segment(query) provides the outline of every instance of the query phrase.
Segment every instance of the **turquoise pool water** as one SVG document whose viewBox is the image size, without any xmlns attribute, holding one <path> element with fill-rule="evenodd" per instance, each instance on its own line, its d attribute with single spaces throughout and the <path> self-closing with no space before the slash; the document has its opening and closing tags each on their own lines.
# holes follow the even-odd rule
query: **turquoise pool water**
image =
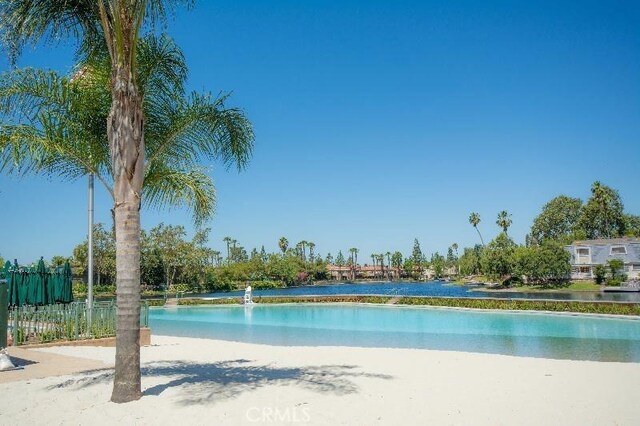
<svg viewBox="0 0 640 426">
<path fill-rule="evenodd" d="M 150 325 L 154 334 L 208 338 L 277 345 L 336 346 L 416 348 L 492 353 L 521 356 L 602 361 L 640 362 L 640 321 L 635 319 L 622 319 L 590 316 L 476 311 L 450 309 L 385 306 L 311 304 L 307 305 L 270 305 L 155 308 L 150 311 Z"/>
</svg>

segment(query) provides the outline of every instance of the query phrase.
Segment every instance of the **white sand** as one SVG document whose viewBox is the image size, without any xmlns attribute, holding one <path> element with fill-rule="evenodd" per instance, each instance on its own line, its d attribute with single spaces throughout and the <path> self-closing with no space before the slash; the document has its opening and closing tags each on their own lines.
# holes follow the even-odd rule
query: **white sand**
<svg viewBox="0 0 640 426">
<path fill-rule="evenodd" d="M 640 420 L 640 364 L 535 359 L 495 355 L 421 350 L 330 347 L 281 347 L 199 339 L 153 336 L 154 346 L 142 349 L 144 397 L 139 401 L 119 405 L 108 402 L 111 389 L 111 371 L 0 384 L 0 424 L 83 424 L 88 425 L 111 424 L 278 424 L 282 423 L 371 425 L 376 424 L 532 424 L 584 425 L 637 424 Z M 40 350 L 113 363 L 114 348 L 78 347 L 57 347 Z"/>
</svg>

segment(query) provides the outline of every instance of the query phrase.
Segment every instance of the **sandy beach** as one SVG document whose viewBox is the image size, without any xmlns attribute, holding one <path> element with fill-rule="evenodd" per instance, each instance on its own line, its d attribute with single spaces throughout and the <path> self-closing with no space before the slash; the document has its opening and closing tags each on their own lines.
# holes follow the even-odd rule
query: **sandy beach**
<svg viewBox="0 0 640 426">
<path fill-rule="evenodd" d="M 359 425 L 382 424 L 572 424 L 576 425 L 637 424 L 640 413 L 637 397 L 640 393 L 640 364 L 537 359 L 485 354 L 421 350 L 332 347 L 283 347 L 201 339 L 153 336 L 153 346 L 142 348 L 144 397 L 136 402 L 119 405 L 108 402 L 110 395 L 114 349 L 102 347 L 54 347 L 31 350 L 90 360 L 103 367 L 89 372 L 0 384 L 0 424 L 7 424 L 215 424 L 338 424 Z"/>
</svg>

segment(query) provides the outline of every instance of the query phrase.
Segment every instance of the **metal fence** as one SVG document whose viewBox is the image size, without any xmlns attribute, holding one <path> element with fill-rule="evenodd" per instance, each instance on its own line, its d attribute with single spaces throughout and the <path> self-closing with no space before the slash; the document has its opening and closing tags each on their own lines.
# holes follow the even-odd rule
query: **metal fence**
<svg viewBox="0 0 640 426">
<path fill-rule="evenodd" d="M 116 307 L 114 302 L 94 302 L 91 321 L 91 329 L 87 330 L 87 307 L 85 302 L 75 302 L 65 305 L 29 306 L 15 307 L 9 310 L 9 317 L 8 324 L 13 340 L 13 345 L 36 344 L 64 340 L 76 340 L 102 338 L 115 336 L 116 326 Z M 148 327 L 148 304 L 144 301 L 141 306 L 140 322 L 142 327 Z"/>
</svg>

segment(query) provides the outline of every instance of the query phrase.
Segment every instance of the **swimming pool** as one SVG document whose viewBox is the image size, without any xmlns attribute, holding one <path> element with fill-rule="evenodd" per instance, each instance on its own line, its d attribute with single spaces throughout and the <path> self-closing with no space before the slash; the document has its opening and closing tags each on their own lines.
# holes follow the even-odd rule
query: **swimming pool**
<svg viewBox="0 0 640 426">
<path fill-rule="evenodd" d="M 640 362 L 640 320 L 597 316 L 464 310 L 447 308 L 411 307 L 347 304 L 271 305 L 154 308 L 150 310 L 150 325 L 154 334 L 208 338 L 275 345 L 385 347 L 448 350 L 549 358 L 603 361 Z"/>
</svg>

